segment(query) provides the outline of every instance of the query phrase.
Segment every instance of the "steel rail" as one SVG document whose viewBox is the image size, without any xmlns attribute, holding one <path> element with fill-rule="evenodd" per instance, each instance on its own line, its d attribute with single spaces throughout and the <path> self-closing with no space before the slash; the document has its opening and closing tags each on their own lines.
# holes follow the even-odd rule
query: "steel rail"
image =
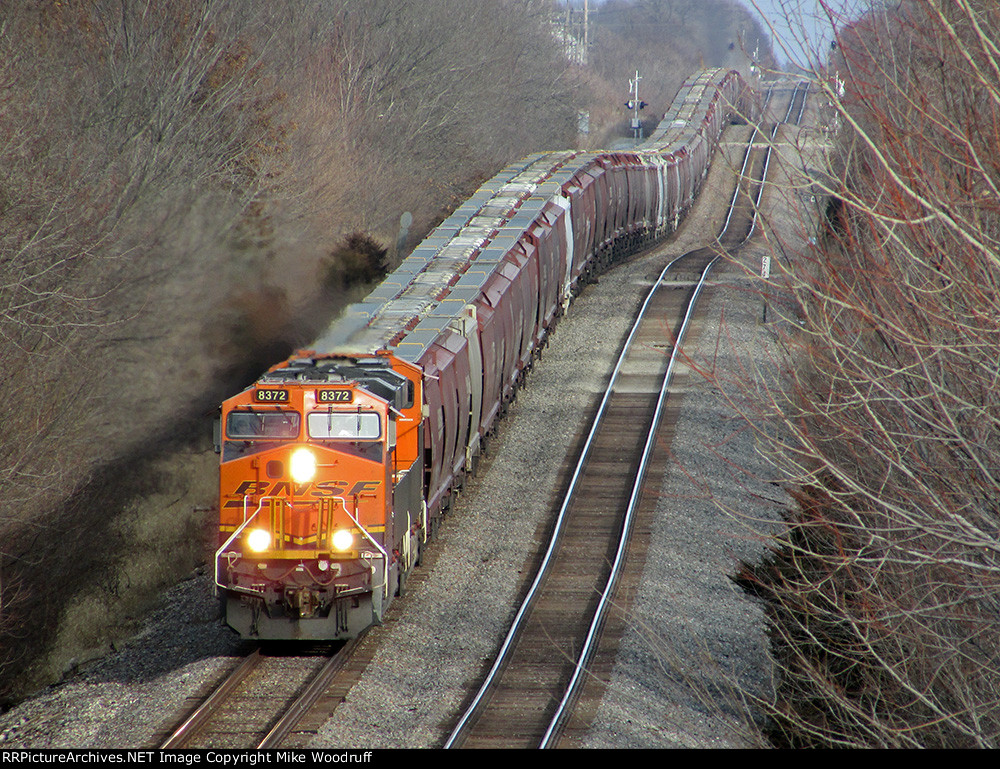
<svg viewBox="0 0 1000 769">
<path fill-rule="evenodd" d="M 336 675 L 344 666 L 357 646 L 366 634 L 362 633 L 344 645 L 323 664 L 294 699 L 289 703 L 261 741 L 256 745 L 256 749 L 275 748 L 293 731 L 301 719 L 323 695 Z M 258 648 L 242 660 L 196 709 L 159 745 L 159 749 L 179 749 L 188 746 L 195 737 L 220 711 L 251 672 L 259 667 L 265 657 Z"/>
<path fill-rule="evenodd" d="M 652 300 L 670 269 L 685 256 L 680 256 L 666 265 L 646 296 L 615 365 L 582 450 L 557 517 L 552 535 L 535 577 L 481 686 L 444 744 L 445 748 L 454 748 L 463 737 L 505 664 L 529 612 L 533 606 L 560 541 L 568 508 L 574 494 L 619 375 Z M 605 616 L 610 599 L 619 577 L 641 487 L 652 451 L 678 352 L 694 311 L 697 300 L 713 267 L 721 257 L 717 256 L 704 268 L 687 307 L 658 395 L 657 403 L 630 498 L 614 563 L 569 685 L 539 747 L 548 747 L 567 717 L 568 706 L 573 700 Z M 760 127 L 756 125 L 747 145 L 739 177 L 743 181 Z M 729 205 L 726 219 L 716 241 L 720 240 L 728 230 L 740 191 L 739 182 Z M 752 227 L 750 232 L 739 245 L 746 243 L 753 231 Z M 751 218 L 756 222 L 756 204 Z M 765 169 L 770 151 L 770 146 L 766 152 Z M 769 103 L 773 85 L 766 98 Z M 755 202 L 759 202 L 759 190 Z"/>
<path fill-rule="evenodd" d="M 568 489 L 556 518 L 555 526 L 546 551 L 532 583 L 515 616 L 493 664 L 476 695 L 444 744 L 443 748 L 452 748 L 461 737 L 491 686 L 495 677 L 506 661 L 528 613 L 534 602 L 558 546 L 571 499 L 581 475 L 623 364 L 640 327 L 642 319 L 656 291 L 669 269 L 684 256 L 671 261 L 661 272 L 645 299 L 615 365 L 570 482 Z"/>
<path fill-rule="evenodd" d="M 726 218 L 722 228 L 715 240 L 720 240 L 727 231 L 733 215 L 735 211 L 735 205 L 739 195 L 740 187 L 739 181 L 744 178 L 747 166 L 752 153 L 754 141 L 760 130 L 759 125 L 755 125 L 753 132 L 747 143 L 747 147 L 735 189 L 729 204 Z M 769 88 L 761 113 L 762 117 L 768 107 L 772 98 L 774 87 L 773 83 Z"/>
<path fill-rule="evenodd" d="M 712 268 L 718 260 L 718 255 L 703 270 L 696 288 L 689 300 L 680 329 L 676 337 L 659 393 L 626 511 L 616 553 L 608 579 L 597 607 L 566 691 L 540 743 L 539 748 L 551 748 L 551 742 L 557 738 L 567 717 L 570 704 L 575 700 L 583 673 L 591 656 L 610 603 L 610 599 L 618 583 L 631 534 L 632 526 L 647 468 L 658 433 L 663 410 L 672 378 L 675 361 L 690 321 L 693 315 L 696 303 Z"/>
<path fill-rule="evenodd" d="M 223 703 L 230 697 L 232 693 L 254 669 L 258 667 L 262 659 L 261 651 L 257 649 L 243 660 L 182 724 L 158 747 L 162 749 L 178 749 L 184 747 L 218 711 Z"/>
<path fill-rule="evenodd" d="M 357 646 L 367 633 L 366 631 L 349 641 L 325 663 L 295 700 L 289 705 L 283 714 L 258 745 L 257 749 L 276 748 L 294 729 L 302 718 L 323 695 L 336 675 L 343 667 Z"/>
<path fill-rule="evenodd" d="M 560 541 L 569 507 L 579 481 L 591 452 L 595 437 L 601 425 L 620 372 L 655 294 L 662 284 L 669 270 L 685 256 L 681 255 L 665 266 L 645 297 L 614 367 L 576 465 L 555 522 L 554 529 L 547 548 L 531 585 L 523 600 L 492 665 L 475 696 L 444 743 L 444 748 L 453 748 L 459 742 L 476 714 L 499 672 L 504 666 L 531 608 L 534 604 L 541 586 Z M 742 163 L 745 171 L 751 152 L 752 140 Z M 731 215 L 727 217 L 722 232 L 727 230 Z M 731 207 L 738 195 L 734 195 Z"/>
<path fill-rule="evenodd" d="M 694 291 L 689 299 L 680 328 L 676 336 L 663 378 L 623 522 L 622 532 L 607 583 L 601 597 L 566 691 L 540 743 L 539 748 L 549 748 L 558 736 L 568 716 L 568 711 L 577 694 L 582 677 L 593 651 L 600 629 L 604 622 L 610 601 L 618 583 L 643 483 L 657 435 L 672 378 L 676 360 L 701 293 L 712 269 L 722 255 L 711 260 L 704 268 Z M 729 228 L 740 192 L 740 182 L 744 179 L 756 138 L 761 128 L 755 126 L 747 145 L 735 190 L 728 207 L 727 217 L 715 240 L 720 241 Z M 736 248 L 741 247 L 751 237 L 757 216 L 756 205 L 760 195 L 759 189 L 753 213 L 751 230 Z M 763 179 L 766 174 L 767 159 L 759 188 L 763 190 Z M 770 102 L 773 86 L 769 90 L 765 105 Z M 789 105 L 789 111 L 795 98 L 794 92 Z M 765 157 L 771 152 L 769 147 Z"/>
<path fill-rule="evenodd" d="M 711 271 L 722 255 L 718 255 L 707 264 L 688 303 L 680 329 L 677 334 L 662 383 L 625 515 L 618 547 L 608 580 L 598 605 L 566 691 L 540 743 L 539 748 L 552 747 L 568 718 L 570 706 L 575 701 L 583 674 L 592 655 L 611 600 L 618 583 L 630 536 L 635 513 L 670 386 L 676 359 L 700 295 Z M 759 186 L 755 197 L 750 230 L 734 250 L 746 244 L 754 233 L 758 216 L 758 206 L 765 182 L 774 142 L 767 147 Z M 730 209 L 722 229 L 715 240 L 720 241 L 728 229 L 740 190 L 739 182 L 729 205 Z M 740 174 L 741 180 L 744 176 L 759 129 L 756 125 L 749 141 Z M 788 120 L 802 84 L 794 89 L 784 121 Z M 804 95 L 796 121 L 801 121 L 805 100 Z M 779 125 L 775 125 L 770 133 L 772 141 Z"/>
<path fill-rule="evenodd" d="M 809 89 L 809 84 L 801 80 L 795 87 L 783 120 L 772 127 L 769 137 L 769 144 L 765 156 L 764 165 L 757 193 L 753 201 L 754 211 L 751 223 L 751 227 L 746 239 L 750 238 L 756 229 L 758 219 L 759 205 L 765 186 L 773 149 L 774 149 L 774 139 L 781 125 L 788 123 L 796 99 L 801 92 L 800 107 L 794 123 L 796 125 L 800 124 L 805 107 Z"/>
</svg>

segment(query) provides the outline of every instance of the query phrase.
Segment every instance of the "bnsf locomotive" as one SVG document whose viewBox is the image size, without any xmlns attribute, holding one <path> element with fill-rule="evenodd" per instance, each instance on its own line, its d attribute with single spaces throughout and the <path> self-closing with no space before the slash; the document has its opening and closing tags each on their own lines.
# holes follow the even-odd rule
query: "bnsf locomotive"
<svg viewBox="0 0 1000 769">
<path fill-rule="evenodd" d="M 310 348 L 273 367 L 250 388 L 223 403 L 217 444 L 221 453 L 220 544 L 215 561 L 215 580 L 226 599 L 228 623 L 244 636 L 263 639 L 334 639 L 352 637 L 382 618 L 393 596 L 397 594 L 489 433 L 555 321 L 591 273 L 635 247 L 673 231 L 705 176 L 716 141 L 728 119 L 754 113 L 753 95 L 736 71 L 710 70 L 688 80 L 652 138 L 640 151 L 605 153 L 556 152 L 533 155 L 497 174 L 429 235 L 377 289 L 338 320 Z"/>
</svg>

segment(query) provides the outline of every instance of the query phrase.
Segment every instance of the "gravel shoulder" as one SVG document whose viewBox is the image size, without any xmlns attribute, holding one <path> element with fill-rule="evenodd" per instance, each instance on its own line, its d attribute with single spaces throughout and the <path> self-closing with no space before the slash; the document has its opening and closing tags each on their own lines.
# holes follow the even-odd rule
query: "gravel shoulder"
<svg viewBox="0 0 1000 769">
<path fill-rule="evenodd" d="M 664 260 L 703 243 L 714 229 L 708 225 L 728 201 L 730 167 L 717 160 L 701 197 L 678 236 L 655 252 L 613 269 L 574 301 L 489 447 L 489 454 L 449 514 L 413 588 L 394 604 L 392 621 L 374 631 L 377 650 L 372 663 L 328 721 L 308 742 L 310 746 L 376 748 L 440 746 L 470 686 L 489 664 L 513 614 L 521 577 L 544 542 L 548 515 L 560 484 L 561 459 L 585 428 L 584 418 L 600 393 L 638 305 Z M 761 324 L 762 301 L 753 283 L 734 266 L 716 280 L 704 322 L 684 348 L 697 368 L 714 373 L 715 381 L 692 371 L 684 379 L 683 413 L 671 448 L 676 462 L 659 489 L 658 524 L 652 535 L 643 581 L 604 701 L 584 745 L 591 747 L 712 747 L 745 745 L 744 709 L 738 687 L 766 697 L 769 681 L 762 613 L 727 580 L 736 557 L 749 557 L 764 547 L 757 533 L 773 519 L 782 499 L 755 439 L 726 397 L 726 385 L 748 362 L 763 363 L 775 357 L 773 324 Z M 219 620 L 209 575 L 200 573 L 170 592 L 139 634 L 107 657 L 0 717 L 0 748 L 147 747 L 193 696 L 212 684 L 242 648 Z M 794 226 L 777 194 L 768 194 L 773 226 L 789 238 Z M 773 233 L 745 251 L 741 259 L 756 266 Z M 738 145 L 741 128 L 729 129 L 723 142 Z"/>
</svg>

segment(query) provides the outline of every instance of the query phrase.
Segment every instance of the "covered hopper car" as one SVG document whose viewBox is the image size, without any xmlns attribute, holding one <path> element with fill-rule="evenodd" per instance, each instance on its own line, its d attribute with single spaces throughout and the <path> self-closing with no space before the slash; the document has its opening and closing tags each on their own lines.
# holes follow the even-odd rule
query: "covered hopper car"
<svg viewBox="0 0 1000 769">
<path fill-rule="evenodd" d="M 659 128 L 641 150 L 622 152 L 549 152 L 532 155 L 496 174 L 437 228 L 362 302 L 352 306 L 309 347 L 268 370 L 253 386 L 223 402 L 218 440 L 221 457 L 219 548 L 215 560 L 215 581 L 226 602 L 227 622 L 243 636 L 262 639 L 334 639 L 352 637 L 381 619 L 424 547 L 551 328 L 589 275 L 633 248 L 674 231 L 708 170 L 713 148 L 727 120 L 753 112 L 753 94 L 736 71 L 710 70 L 690 79 L 682 88 Z"/>
</svg>

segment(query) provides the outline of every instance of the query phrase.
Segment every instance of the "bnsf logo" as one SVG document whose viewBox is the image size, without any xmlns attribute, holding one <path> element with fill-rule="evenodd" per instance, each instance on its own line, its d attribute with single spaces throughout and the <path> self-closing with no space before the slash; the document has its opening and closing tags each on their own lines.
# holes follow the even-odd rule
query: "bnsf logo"
<svg viewBox="0 0 1000 769">
<path fill-rule="evenodd" d="M 377 490 L 382 481 L 357 481 L 348 492 L 349 481 L 325 481 L 317 483 L 310 482 L 299 484 L 286 481 L 278 481 L 273 484 L 268 481 L 245 481 L 241 483 L 234 493 L 239 496 L 275 496 L 291 494 L 298 496 L 303 496 L 307 495 L 318 498 L 371 493 Z M 243 504 L 242 500 L 233 500 L 226 503 L 225 507 L 239 507 Z"/>
</svg>

